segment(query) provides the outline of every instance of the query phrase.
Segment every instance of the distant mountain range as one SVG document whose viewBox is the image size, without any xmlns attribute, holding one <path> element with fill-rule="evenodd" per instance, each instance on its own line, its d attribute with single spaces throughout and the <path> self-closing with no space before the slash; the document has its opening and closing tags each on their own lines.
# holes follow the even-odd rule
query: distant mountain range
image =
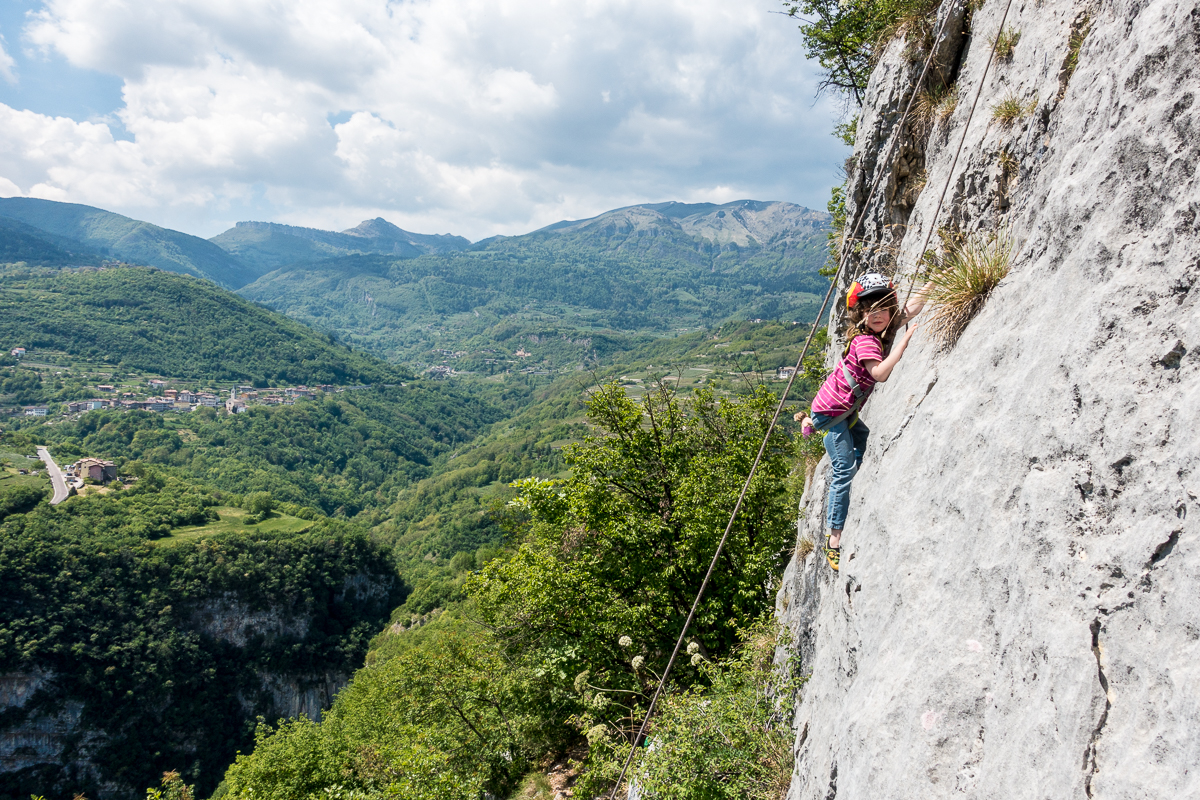
<svg viewBox="0 0 1200 800">
<path fill-rule="evenodd" d="M 412 364 L 439 363 L 447 353 L 488 351 L 492 360 L 510 359 L 520 350 L 551 368 L 603 356 L 605 349 L 626 347 L 611 336 L 658 335 L 682 328 L 712 325 L 731 318 L 810 320 L 829 281 L 817 273 L 825 258 L 828 215 L 784 202 L 741 201 L 722 205 L 670 203 L 630 206 L 584 220 L 561 222 L 522 236 L 488 238 L 461 250 L 406 259 L 379 255 L 360 255 L 288 264 L 239 289 L 239 294 L 396 361 Z"/>
<path fill-rule="evenodd" d="M 247 298 L 396 361 L 424 364 L 442 351 L 477 346 L 503 357 L 523 348 L 518 342 L 558 340 L 580 343 L 550 358 L 547 364 L 577 360 L 603 342 L 622 348 L 610 336 L 650 335 L 737 318 L 809 319 L 828 281 L 817 273 L 825 258 L 829 215 L 790 203 L 746 200 L 723 204 L 670 202 L 627 206 L 588 219 L 563 221 L 522 236 L 496 236 L 473 244 L 461 236 L 413 234 L 377 217 L 340 232 L 262 222 L 242 222 L 208 241 L 92 207 L 25 198 L 0 199 L 0 262 L 54 267 L 98 264 L 108 259 L 206 278 Z"/>
<path fill-rule="evenodd" d="M 262 275 L 281 266 L 300 261 L 318 261 L 345 255 L 376 254 L 405 258 L 463 250 L 471 245 L 468 239 L 452 235 L 427 235 L 410 233 L 381 218 L 374 218 L 346 231 L 336 232 L 264 222 L 239 222 L 236 226 L 209 240 Z"/>
</svg>

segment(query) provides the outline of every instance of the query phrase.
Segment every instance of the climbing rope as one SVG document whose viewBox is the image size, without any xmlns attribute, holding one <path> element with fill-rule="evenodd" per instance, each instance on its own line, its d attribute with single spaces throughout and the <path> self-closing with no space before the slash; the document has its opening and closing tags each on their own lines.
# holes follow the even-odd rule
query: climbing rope
<svg viewBox="0 0 1200 800">
<path fill-rule="evenodd" d="M 917 255 L 917 261 L 901 308 L 905 307 L 911 295 L 919 273 L 918 265 L 923 258 L 934 230 L 963 147 L 972 120 L 984 87 L 990 66 L 995 57 L 996 50 L 1013 0 L 1007 0 L 1005 8 L 985 66 L 962 133 L 937 204 L 933 213 L 921 247 Z"/>
<path fill-rule="evenodd" d="M 894 154 L 919 90 L 928 74 L 938 42 L 944 33 L 951 15 L 947 13 L 930 45 L 930 51 L 893 136 L 886 158 L 882 161 L 862 204 L 856 212 L 853 225 L 843 237 L 838 265 L 795 367 L 787 383 L 735 505 L 728 523 L 704 577 L 667 664 L 660 678 L 640 728 L 609 797 L 613 800 L 623 781 L 666 684 L 709 582 L 728 539 L 757 469 L 761 461 L 796 378 L 800 373 L 805 359 L 841 274 L 849 259 L 850 244 L 856 237 L 865 217 L 866 210 Z M 969 124 L 976 108 L 973 104 L 965 126 Z M 994 42 L 988 64 L 996 53 Z M 1009 10 L 1006 5 L 1005 19 Z"/>
</svg>

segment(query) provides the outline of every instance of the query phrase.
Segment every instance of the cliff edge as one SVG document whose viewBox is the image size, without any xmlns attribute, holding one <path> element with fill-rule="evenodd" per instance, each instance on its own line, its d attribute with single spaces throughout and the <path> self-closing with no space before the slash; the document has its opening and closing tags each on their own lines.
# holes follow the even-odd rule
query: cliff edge
<svg viewBox="0 0 1200 800">
<path fill-rule="evenodd" d="M 1200 57 L 1200 8 L 1174 0 L 1096 4 L 1013 1 L 1006 26 L 1021 34 L 1010 57 L 992 64 L 937 223 L 932 218 L 1004 10 L 1004 0 L 989 0 L 971 14 L 947 0 L 941 14 L 959 14 L 964 32 L 951 31 L 942 68 L 960 94 L 949 118 L 894 130 L 920 70 L 911 49 L 895 41 L 875 69 L 860 123 L 849 189 L 850 212 L 867 203 L 863 251 L 851 262 L 851 277 L 869 266 L 913 265 L 931 224 L 962 232 L 1007 230 L 1013 244 L 1012 269 L 951 351 L 942 351 L 920 330 L 891 380 L 879 387 L 862 417 L 872 432 L 863 466 L 854 482 L 840 575 L 815 554 L 789 565 L 776 604 L 809 677 L 795 714 L 797 762 L 788 800 L 931 798 L 1147 798 L 1200 796 L 1200 547 L 1200 436 L 1200 242 L 1198 238 L 1200 126 L 1195 105 Z M 828 459 L 820 463 L 803 501 L 797 536 L 819 541 Z M 1018 102 L 1022 115 L 1004 125 L 992 109 L 1008 98 Z M 865 196 L 875 168 L 887 171 L 881 192 Z M 892 163 L 880 164 L 891 136 L 902 138 Z"/>
</svg>

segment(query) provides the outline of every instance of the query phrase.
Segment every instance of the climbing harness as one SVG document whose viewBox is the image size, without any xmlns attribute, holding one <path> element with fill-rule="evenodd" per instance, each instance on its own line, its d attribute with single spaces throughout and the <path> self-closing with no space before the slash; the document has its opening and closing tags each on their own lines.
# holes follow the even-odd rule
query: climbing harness
<svg viewBox="0 0 1200 800">
<path fill-rule="evenodd" d="M 851 391 L 854 401 L 848 411 L 824 423 L 818 424 L 813 420 L 811 424 L 815 432 L 825 432 L 858 412 L 869 396 L 856 381 L 844 358 L 839 363 L 844 377 Z"/>
<path fill-rule="evenodd" d="M 801 374 L 803 364 L 841 274 L 848 260 L 850 250 L 849 243 L 854 241 L 864 220 L 868 202 L 873 196 L 893 157 L 919 89 L 924 83 L 938 42 L 944 33 L 950 17 L 948 12 L 932 42 L 920 75 L 898 124 L 887 154 L 855 216 L 854 224 L 843 240 L 838 265 L 795 367 L 790 376 L 731 514 L 730 520 L 719 542 L 667 664 L 660 678 L 636 737 L 609 797 L 613 800 L 623 781 L 640 742 L 644 740 L 645 732 L 696 614 L 701 600 L 730 535 L 752 481 L 797 375 Z M 995 57 L 997 40 L 996 36 L 980 80 L 980 84 L 965 123 L 963 133 L 920 253 L 924 253 L 950 183 L 991 64 Z M 1013 0 L 1007 0 L 998 30 L 1002 29 Z M 901 308 L 906 307 L 912 284 Z"/>
</svg>

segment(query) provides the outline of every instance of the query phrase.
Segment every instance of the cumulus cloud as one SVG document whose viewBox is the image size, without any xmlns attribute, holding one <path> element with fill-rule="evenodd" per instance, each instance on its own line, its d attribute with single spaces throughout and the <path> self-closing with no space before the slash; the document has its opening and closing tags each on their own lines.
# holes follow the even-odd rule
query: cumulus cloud
<svg viewBox="0 0 1200 800">
<path fill-rule="evenodd" d="M 32 47 L 79 68 L 116 73 L 123 81 L 123 106 L 113 111 L 132 141 L 118 139 L 103 121 L 79 121 L 0 106 L 0 175 L 24 194 L 90 203 L 149 218 L 169 207 L 193 220 L 196 231 L 210 234 L 232 221 L 226 216 L 253 198 L 278 221 L 343 228 L 378 214 L 411 229 L 459 232 L 472 237 L 521 232 L 559 219 L 591 215 L 615 206 L 651 200 L 786 199 L 822 205 L 842 150 L 828 134 L 831 109 L 813 101 L 815 82 L 792 22 L 772 13 L 775 0 L 409 0 L 275 1 L 267 0 L 49 0 L 30 17 L 23 36 Z M 11 75 L 12 64 L 0 50 L 0 77 Z"/>
</svg>

